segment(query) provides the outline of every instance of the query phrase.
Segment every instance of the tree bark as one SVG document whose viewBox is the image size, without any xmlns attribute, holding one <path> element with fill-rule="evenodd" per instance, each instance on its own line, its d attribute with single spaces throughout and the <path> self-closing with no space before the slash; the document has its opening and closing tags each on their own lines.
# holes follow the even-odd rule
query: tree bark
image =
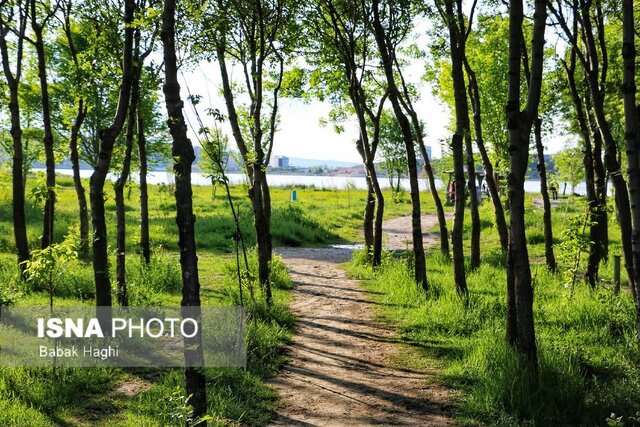
<svg viewBox="0 0 640 427">
<path fill-rule="evenodd" d="M 463 237 L 465 201 L 464 153 L 466 149 L 467 170 L 468 176 L 467 184 L 471 199 L 472 221 L 472 268 L 479 266 L 479 218 L 477 214 L 477 200 L 475 192 L 475 170 L 471 150 L 469 117 L 463 67 L 464 49 L 464 29 L 459 27 L 453 5 L 453 0 L 444 0 L 445 9 L 443 18 L 448 26 L 449 36 L 452 82 L 453 80 L 456 126 L 455 133 L 452 138 L 451 148 L 454 160 L 455 200 L 455 214 L 452 235 L 454 270 L 454 276 L 458 292 L 468 304 L 469 295 L 466 280 L 463 246 Z"/>
<path fill-rule="evenodd" d="M 408 169 L 412 206 L 412 232 L 415 282 L 426 291 L 429 287 L 426 272 L 426 262 L 423 241 L 421 222 L 421 213 L 419 187 L 414 143 L 409 120 L 403 111 L 399 100 L 400 95 L 393 71 L 394 65 L 391 47 L 388 43 L 380 18 L 379 5 L 379 0 L 373 0 L 372 6 L 373 10 L 373 21 L 374 33 L 380 54 L 388 86 L 390 100 L 396 117 L 401 128 L 407 154 Z"/>
<path fill-rule="evenodd" d="M 72 126 L 69 143 L 70 159 L 72 167 L 74 187 L 77 195 L 79 211 L 80 237 L 80 252 L 83 256 L 87 256 L 89 252 L 89 214 L 84 186 L 83 186 L 80 174 L 80 158 L 78 148 L 78 143 L 80 136 L 80 132 L 88 111 L 88 106 L 83 98 L 79 98 L 76 117 Z M 64 9 L 64 17 L 63 28 L 67 41 L 71 56 L 77 71 L 79 71 L 78 53 L 72 37 L 70 20 L 71 10 L 73 6 L 72 1 L 68 1 Z"/>
<path fill-rule="evenodd" d="M 515 316 L 517 334 L 515 338 L 516 348 L 519 354 L 528 360 L 533 369 L 537 368 L 537 350 L 533 314 L 533 290 L 526 238 L 525 211 L 524 205 L 525 199 L 524 184 L 528 163 L 530 133 L 534 121 L 538 116 L 543 70 L 544 36 L 546 17 L 546 2 L 542 0 L 535 0 L 530 80 L 528 85 L 526 106 L 524 110 L 520 111 L 521 75 L 521 65 L 524 42 L 522 35 L 522 26 L 524 14 L 522 0 L 510 0 L 509 19 L 509 45 L 508 102 L 506 108 L 509 137 L 510 171 L 508 176 L 510 204 L 510 235 L 508 261 L 508 322 L 513 322 Z M 513 342 L 514 325 L 507 323 L 507 340 Z M 514 284 L 509 283 L 510 276 Z"/>
<path fill-rule="evenodd" d="M 623 80 L 622 91 L 624 103 L 625 121 L 625 134 L 631 201 L 631 209 L 633 221 L 633 230 L 632 234 L 634 277 L 631 285 L 635 287 L 636 301 L 636 321 L 638 345 L 640 345 L 640 122 L 640 115 L 638 106 L 636 102 L 636 94 L 637 90 L 635 78 L 635 63 L 636 59 L 634 9 L 633 0 L 623 0 L 623 46 L 622 50 L 623 62 Z"/>
<path fill-rule="evenodd" d="M 72 126 L 69 144 L 70 154 L 70 159 L 72 167 L 74 187 L 77 195 L 79 211 L 80 237 L 80 253 L 87 255 L 89 251 L 89 243 L 88 239 L 89 231 L 89 215 L 85 191 L 80 174 L 80 162 L 78 148 L 78 142 L 81 128 L 87 113 L 87 108 L 81 98 L 78 102 L 78 109 L 74 123 Z"/>
<path fill-rule="evenodd" d="M 30 260 L 30 253 L 26 230 L 25 207 L 25 175 L 23 171 L 24 158 L 23 154 L 22 131 L 20 122 L 19 85 L 22 73 L 23 44 L 26 25 L 26 13 L 20 5 L 16 57 L 16 73 L 12 72 L 9 59 L 9 49 L 7 43 L 7 36 L 10 31 L 8 23 L 3 20 L 0 24 L 0 52 L 2 59 L 3 70 L 9 91 L 9 106 L 11 121 L 10 133 L 12 138 L 13 151 L 12 176 L 12 206 L 14 234 L 18 258 L 18 264 L 22 274 L 25 268 L 25 261 Z"/>
<path fill-rule="evenodd" d="M 165 73 L 165 82 L 163 88 L 168 118 L 168 124 L 173 142 L 172 151 L 176 181 L 175 197 L 176 201 L 176 222 L 178 227 L 181 269 L 182 269 L 182 299 L 183 315 L 187 307 L 192 313 L 200 311 L 200 286 L 198 274 L 197 256 L 195 236 L 195 218 L 192 205 L 191 168 L 195 158 L 193 146 L 187 136 L 187 129 L 182 109 L 184 104 L 180 96 L 175 40 L 175 0 L 166 0 L 164 6 L 161 35 L 163 46 Z M 206 381 L 203 368 L 203 363 L 202 335 L 198 333 L 194 338 L 184 338 L 186 394 L 190 397 L 188 403 L 193 407 L 193 416 L 197 418 L 205 415 L 207 410 Z M 200 422 L 196 424 L 203 427 L 207 422 Z"/>
<path fill-rule="evenodd" d="M 486 175 L 485 177 L 493 205 L 496 225 L 500 239 L 501 248 L 505 254 L 508 249 L 508 230 L 505 218 L 504 210 L 500 196 L 495 174 L 493 166 L 486 150 L 482 128 L 482 119 L 480 97 L 480 93 L 474 69 L 473 71 L 465 56 L 464 63 L 468 79 L 468 88 L 472 111 L 476 138 L 476 144 L 480 153 Z"/>
<path fill-rule="evenodd" d="M 551 206 L 548 189 L 546 167 L 544 156 L 544 147 L 542 141 L 542 122 L 539 117 L 534 120 L 534 126 L 535 142 L 538 160 L 537 169 L 538 169 L 541 185 L 541 194 L 543 202 L 543 218 L 544 230 L 545 252 L 546 265 L 550 271 L 555 272 L 557 267 L 553 247 L 553 234 L 551 216 Z"/>
<path fill-rule="evenodd" d="M 480 238 L 481 230 L 480 219 L 478 209 L 479 202 L 477 196 L 478 192 L 475 171 L 475 164 L 473 156 L 473 152 L 470 131 L 468 127 L 464 138 L 465 144 L 467 170 L 468 170 L 467 184 L 470 197 L 470 203 L 472 223 L 471 238 L 471 269 L 474 270 L 480 266 Z M 467 111 L 467 123 L 468 121 L 468 109 Z"/>
<path fill-rule="evenodd" d="M 363 221 L 364 241 L 365 249 L 368 257 L 372 254 L 374 242 L 374 230 L 375 200 L 375 196 L 371 182 L 367 179 L 367 195 Z"/>
<path fill-rule="evenodd" d="M 55 174 L 54 139 L 52 128 L 49 93 L 47 77 L 46 60 L 43 36 L 43 24 L 37 22 L 37 15 L 36 0 L 30 0 L 31 16 L 31 26 L 35 35 L 34 46 L 36 51 L 38 74 L 40 86 L 43 130 L 44 134 L 43 141 L 45 156 L 46 175 L 47 195 L 45 201 L 43 220 L 43 230 L 41 240 L 41 248 L 43 249 L 51 245 L 54 240 L 54 231 L 55 203 L 56 199 L 55 188 L 56 183 Z"/>
<path fill-rule="evenodd" d="M 133 28 L 131 24 L 134 18 L 135 0 L 125 0 L 125 10 L 124 19 L 125 23 L 122 74 L 122 79 L 119 91 L 118 105 L 116 114 L 110 126 L 100 131 L 100 144 L 97 163 L 90 179 L 90 197 L 93 232 L 93 265 L 96 290 L 96 306 L 101 307 L 108 307 L 112 306 L 111 284 L 109 274 L 107 231 L 105 215 L 105 208 L 104 185 L 110 167 L 114 144 L 124 125 L 130 100 L 133 77 L 132 62 L 133 40 Z"/>
<path fill-rule="evenodd" d="M 135 35 L 135 47 L 133 72 L 134 76 L 134 80 L 132 84 L 132 89 L 127 121 L 127 128 L 125 138 L 125 150 L 121 172 L 114 186 L 117 222 L 116 227 L 116 293 L 119 306 L 128 306 L 128 296 L 126 280 L 126 218 L 124 192 L 130 173 L 133 142 L 137 125 L 136 120 L 136 115 L 138 111 L 141 69 L 139 50 L 140 34 L 137 29 Z"/>
<path fill-rule="evenodd" d="M 137 116 L 137 134 L 138 154 L 140 165 L 140 175 L 139 179 L 140 197 L 140 247 L 144 263 L 148 266 L 151 261 L 150 239 L 149 228 L 148 193 L 147 178 L 147 164 L 146 141 L 144 130 L 144 118 L 138 109 Z"/>
</svg>

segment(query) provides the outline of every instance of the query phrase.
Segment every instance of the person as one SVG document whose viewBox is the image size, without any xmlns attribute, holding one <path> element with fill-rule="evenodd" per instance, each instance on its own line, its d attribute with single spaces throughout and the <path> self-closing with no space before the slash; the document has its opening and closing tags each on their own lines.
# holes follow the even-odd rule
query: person
<svg viewBox="0 0 640 427">
<path fill-rule="evenodd" d="M 553 182 L 549 188 L 549 189 L 552 194 L 552 198 L 553 200 L 557 200 L 558 198 L 558 191 L 554 183 L 553 185 Z"/>
</svg>

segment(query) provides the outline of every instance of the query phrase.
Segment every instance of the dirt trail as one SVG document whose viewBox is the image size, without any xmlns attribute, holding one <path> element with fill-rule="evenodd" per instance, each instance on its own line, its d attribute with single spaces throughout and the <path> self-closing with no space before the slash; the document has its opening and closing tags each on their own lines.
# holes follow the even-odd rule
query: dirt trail
<svg viewBox="0 0 640 427">
<path fill-rule="evenodd" d="M 296 285 L 293 294 L 292 310 L 297 314 L 297 330 L 288 349 L 289 363 L 271 383 L 282 397 L 282 408 L 273 425 L 302 426 L 351 426 L 382 425 L 433 426 L 453 424 L 448 415 L 451 399 L 448 390 L 424 380 L 434 372 L 394 369 L 389 361 L 391 357 L 401 351 L 412 351 L 394 342 L 394 331 L 374 320 L 374 303 L 356 280 L 350 280 L 338 265 L 351 257 L 348 249 L 326 248 L 282 248 L 277 251 L 282 255 Z"/>
<path fill-rule="evenodd" d="M 384 221 L 383 224 L 383 243 L 384 247 L 390 250 L 412 250 L 412 216 L 403 216 Z M 436 214 L 425 214 L 421 216 L 422 230 L 429 230 L 438 225 L 438 219 Z M 423 239 L 425 246 L 433 246 L 439 244 L 439 233 L 435 232 L 428 232 L 423 232 Z M 453 217 L 452 213 L 446 212 L 445 216 L 448 220 Z"/>
</svg>

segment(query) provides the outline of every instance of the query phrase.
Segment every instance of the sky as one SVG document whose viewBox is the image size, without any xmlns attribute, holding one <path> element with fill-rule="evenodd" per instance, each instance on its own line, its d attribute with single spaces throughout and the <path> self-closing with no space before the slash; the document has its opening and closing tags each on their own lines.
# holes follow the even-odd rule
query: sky
<svg viewBox="0 0 640 427">
<path fill-rule="evenodd" d="M 337 133 L 331 124 L 323 126 L 320 122 L 327 119 L 331 106 L 328 102 L 313 101 L 309 102 L 291 98 L 281 98 L 279 102 L 280 122 L 275 138 L 273 153 L 277 155 L 323 160 L 334 160 L 360 163 L 361 159 L 355 147 L 355 142 L 358 132 L 355 121 L 346 124 L 344 133 Z M 182 95 L 185 100 L 189 93 L 201 95 L 202 99 L 198 106 L 201 116 L 206 108 L 217 108 L 226 115 L 226 110 L 221 93 L 221 85 L 217 63 L 201 63 L 196 69 L 185 70 L 180 79 Z M 439 157 L 441 152 L 439 141 L 448 137 L 446 127 L 449 120 L 449 110 L 433 97 L 431 90 L 426 84 L 422 84 L 422 97 L 414 105 L 419 116 L 426 124 L 427 135 L 425 140 L 426 144 L 431 146 L 434 157 Z M 417 62 L 407 68 L 405 78 L 412 83 L 420 83 L 422 64 Z M 189 121 L 195 126 L 196 120 L 190 104 L 185 102 L 185 113 Z M 221 126 L 233 144 L 229 126 L 226 122 Z M 231 81 L 240 77 L 240 70 L 234 69 L 231 73 Z M 191 132 L 192 141 L 197 141 L 195 135 Z M 391 108 L 389 101 L 386 105 Z"/>
<path fill-rule="evenodd" d="M 355 121 L 346 124 L 344 133 L 337 134 L 332 125 L 321 126 L 321 120 L 327 118 L 331 107 L 329 103 L 317 101 L 307 102 L 298 99 L 280 98 L 280 122 L 275 138 L 273 155 L 322 160 L 334 160 L 360 163 L 361 159 L 355 147 L 355 142 L 358 132 Z M 406 80 L 419 88 L 420 99 L 414 101 L 414 107 L 420 119 L 426 123 L 426 132 L 425 143 L 432 148 L 433 158 L 439 158 L 442 154 L 441 144 L 450 140 L 450 133 L 447 129 L 451 113 L 433 94 L 430 85 L 422 80 L 425 67 L 424 58 L 412 62 L 404 71 Z M 226 109 L 222 95 L 220 75 L 217 63 L 202 62 L 195 68 L 183 71 L 180 81 L 183 99 L 187 99 L 188 92 L 203 96 L 198 107 L 202 117 L 205 108 L 216 108 L 226 115 Z M 567 137 L 555 136 L 545 142 L 546 152 L 553 153 L 561 151 Z M 238 67 L 230 67 L 230 79 L 242 85 L 244 79 Z M 196 120 L 190 103 L 185 102 L 185 112 L 188 120 L 195 126 Z M 234 145 L 229 124 L 225 122 L 221 125 L 223 130 L 229 137 L 230 145 Z M 197 137 L 191 131 L 191 139 L 197 144 Z M 391 108 L 389 100 L 386 107 Z"/>
</svg>

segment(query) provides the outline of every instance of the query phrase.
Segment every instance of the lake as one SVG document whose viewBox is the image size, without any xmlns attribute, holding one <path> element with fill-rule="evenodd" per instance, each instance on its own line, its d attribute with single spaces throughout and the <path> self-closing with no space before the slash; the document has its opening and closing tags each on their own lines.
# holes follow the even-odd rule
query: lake
<svg viewBox="0 0 640 427">
<path fill-rule="evenodd" d="M 317 188 L 336 189 L 344 189 L 350 186 L 359 189 L 366 189 L 366 177 L 338 176 L 298 175 L 288 175 L 268 174 L 267 179 L 270 185 L 278 187 L 305 186 L 313 186 Z M 163 171 L 155 171 L 148 173 L 147 182 L 151 184 L 166 184 L 174 182 L 174 174 Z M 201 173 L 192 173 L 192 184 L 206 186 L 211 184 L 210 178 Z M 525 192 L 540 192 L 540 181 L 528 179 L 525 183 Z M 245 174 L 228 174 L 229 179 L 232 184 L 240 184 L 246 181 Z M 586 194 L 586 188 L 585 183 L 577 184 L 575 191 L 579 194 Z M 427 179 L 419 179 L 420 190 L 429 190 Z M 90 178 L 93 170 L 80 170 L 81 178 Z M 72 176 L 72 169 L 56 169 L 57 173 Z M 389 188 L 389 181 L 385 178 L 380 178 L 380 184 L 382 188 Z M 409 179 L 401 179 L 402 188 L 409 190 Z M 436 183 L 437 187 L 441 189 L 444 185 L 442 181 L 437 178 Z M 114 182 L 118 175 L 110 174 L 108 178 Z M 138 182 L 138 174 L 132 173 L 132 179 Z M 562 191 L 563 183 L 560 183 L 560 194 Z M 567 192 L 570 192 L 570 185 L 567 185 Z M 33 169 L 37 171 L 44 171 L 44 169 Z"/>
</svg>

